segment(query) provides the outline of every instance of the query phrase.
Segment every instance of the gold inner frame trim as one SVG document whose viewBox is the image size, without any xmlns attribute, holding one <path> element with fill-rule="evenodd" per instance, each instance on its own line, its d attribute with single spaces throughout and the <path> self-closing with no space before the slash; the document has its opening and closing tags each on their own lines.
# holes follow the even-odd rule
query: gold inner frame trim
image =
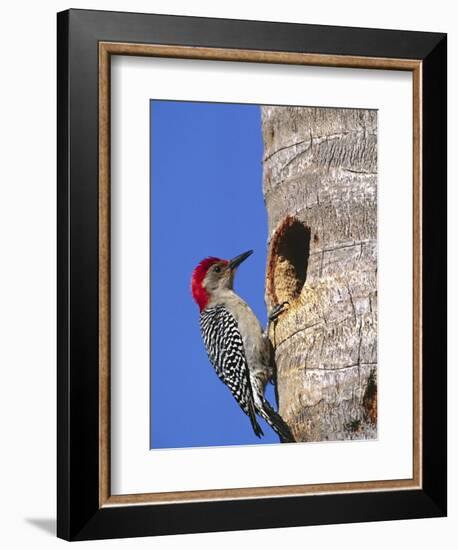
<svg viewBox="0 0 458 550">
<path fill-rule="evenodd" d="M 127 43 L 99 42 L 99 293 L 99 507 L 127 505 L 153 504 L 280 497 L 323 494 L 422 489 L 422 449 L 421 445 L 422 413 L 421 391 L 422 387 L 421 343 L 422 337 L 421 271 L 422 259 L 421 229 L 422 225 L 421 183 L 422 179 L 421 155 L 422 119 L 422 64 L 420 60 L 313 54 L 267 51 Z M 111 495 L 110 486 L 110 267 L 110 109 L 111 55 L 138 56 L 299 65 L 331 67 L 411 71 L 413 76 L 413 237 L 413 477 L 409 479 L 377 480 L 361 482 L 333 483 L 246 488 L 220 489 L 156 493 Z"/>
</svg>

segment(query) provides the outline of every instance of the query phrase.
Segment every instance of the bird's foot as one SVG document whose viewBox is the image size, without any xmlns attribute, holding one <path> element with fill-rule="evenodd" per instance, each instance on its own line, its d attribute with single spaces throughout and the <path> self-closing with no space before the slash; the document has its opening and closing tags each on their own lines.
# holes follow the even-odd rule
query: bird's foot
<svg viewBox="0 0 458 550">
<path fill-rule="evenodd" d="M 280 315 L 284 312 L 285 308 L 286 305 L 290 305 L 288 301 L 285 301 L 281 303 L 276 305 L 271 309 L 269 313 L 268 318 L 270 322 L 276 321 Z"/>
</svg>

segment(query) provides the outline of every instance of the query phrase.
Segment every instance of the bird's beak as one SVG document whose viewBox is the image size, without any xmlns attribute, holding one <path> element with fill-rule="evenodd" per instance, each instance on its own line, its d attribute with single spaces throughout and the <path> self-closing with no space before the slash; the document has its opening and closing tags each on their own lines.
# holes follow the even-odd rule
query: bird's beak
<svg viewBox="0 0 458 550">
<path fill-rule="evenodd" d="M 245 260 L 253 253 L 253 249 L 243 253 L 237 256 L 229 261 L 227 266 L 230 270 L 234 270 Z"/>
</svg>

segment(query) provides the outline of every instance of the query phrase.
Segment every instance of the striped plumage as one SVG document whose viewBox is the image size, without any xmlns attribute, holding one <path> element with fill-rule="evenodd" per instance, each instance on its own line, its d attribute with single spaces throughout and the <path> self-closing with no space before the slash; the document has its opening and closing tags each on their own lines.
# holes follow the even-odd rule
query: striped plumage
<svg viewBox="0 0 458 550">
<path fill-rule="evenodd" d="M 244 351 L 242 338 L 234 316 L 221 304 L 203 310 L 200 315 L 200 328 L 209 359 L 221 381 L 227 386 L 242 409 L 249 417 L 254 431 L 257 436 L 264 435 L 256 419 L 253 395 L 248 367 Z"/>
</svg>

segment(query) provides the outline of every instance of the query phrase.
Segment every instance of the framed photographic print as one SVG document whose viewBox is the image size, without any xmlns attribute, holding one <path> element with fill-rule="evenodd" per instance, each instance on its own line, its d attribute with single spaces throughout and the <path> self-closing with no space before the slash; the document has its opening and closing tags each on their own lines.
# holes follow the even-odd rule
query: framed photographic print
<svg viewBox="0 0 458 550">
<path fill-rule="evenodd" d="M 58 13 L 58 537 L 74 540 L 444 516 L 446 512 L 446 38 L 443 34 L 77 10 Z"/>
</svg>

